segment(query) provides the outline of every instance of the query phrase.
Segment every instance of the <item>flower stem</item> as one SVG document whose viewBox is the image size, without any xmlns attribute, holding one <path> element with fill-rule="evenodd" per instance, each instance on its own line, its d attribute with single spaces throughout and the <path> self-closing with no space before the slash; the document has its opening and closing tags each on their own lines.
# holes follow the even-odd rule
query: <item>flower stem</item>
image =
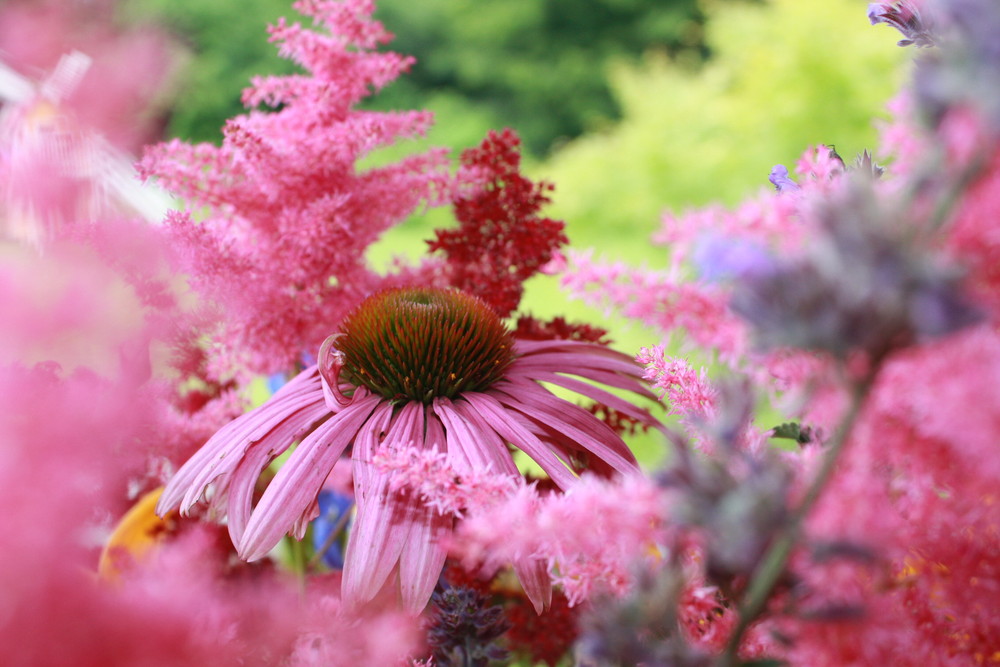
<svg viewBox="0 0 1000 667">
<path fill-rule="evenodd" d="M 730 638 L 725 650 L 718 660 L 721 667 L 738 665 L 738 650 L 744 634 L 748 628 L 764 610 L 776 584 L 785 570 L 789 557 L 799 538 L 803 524 L 835 470 L 837 461 L 848 439 L 874 379 L 874 373 L 870 373 L 866 378 L 855 383 L 852 389 L 851 398 L 847 413 L 841 421 L 829 444 L 821 465 L 800 503 L 764 555 L 749 583 L 739 613 L 739 621 Z"/>
</svg>

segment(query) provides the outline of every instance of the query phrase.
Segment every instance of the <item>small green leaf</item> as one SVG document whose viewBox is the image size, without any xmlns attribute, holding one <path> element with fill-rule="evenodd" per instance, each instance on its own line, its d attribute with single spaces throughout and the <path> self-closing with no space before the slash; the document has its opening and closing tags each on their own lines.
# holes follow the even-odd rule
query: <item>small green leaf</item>
<svg viewBox="0 0 1000 667">
<path fill-rule="evenodd" d="M 812 441 L 812 436 L 811 431 L 808 427 L 802 428 L 798 422 L 787 422 L 779 425 L 773 428 L 771 436 L 775 438 L 795 440 L 798 444 L 805 444 Z"/>
</svg>

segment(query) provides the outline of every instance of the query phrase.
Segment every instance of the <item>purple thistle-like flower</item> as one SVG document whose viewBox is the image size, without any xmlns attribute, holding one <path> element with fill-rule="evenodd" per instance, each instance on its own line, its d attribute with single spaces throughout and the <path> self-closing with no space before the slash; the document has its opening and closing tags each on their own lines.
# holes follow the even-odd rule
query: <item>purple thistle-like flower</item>
<svg viewBox="0 0 1000 667">
<path fill-rule="evenodd" d="M 961 274 L 934 255 L 933 251 L 899 234 L 891 222 L 894 212 L 881 206 L 874 197 L 868 179 L 861 179 L 839 199 L 828 201 L 819 212 L 820 231 L 802 254 L 772 257 L 770 263 L 760 258 L 752 271 L 744 271 L 734 288 L 730 308 L 753 326 L 757 341 L 763 347 L 792 347 L 827 351 L 841 357 L 862 349 L 877 359 L 898 346 L 954 332 L 982 321 L 982 314 L 962 291 Z"/>
<path fill-rule="evenodd" d="M 562 340 L 536 341 L 515 340 L 496 314 L 483 301 L 452 289 L 399 289 L 380 292 L 363 302 L 321 348 L 317 363 L 296 376 L 263 405 L 225 426 L 171 478 L 157 507 L 160 514 L 179 506 L 183 514 L 204 497 L 213 511 L 228 518 L 228 529 L 241 557 L 251 561 L 265 556 L 287 532 L 301 539 L 309 521 L 317 515 L 316 498 L 334 465 L 350 449 L 358 513 L 347 546 L 342 587 L 345 600 L 361 604 L 373 598 L 396 571 L 403 605 L 418 613 L 429 600 L 446 558 L 446 539 L 454 529 L 455 516 L 435 511 L 406 489 L 393 488 L 391 471 L 377 465 L 376 454 L 417 447 L 442 454 L 457 472 L 519 475 L 510 450 L 511 444 L 529 455 L 562 490 L 578 482 L 574 466 L 577 455 L 593 455 L 621 474 L 637 471 L 635 458 L 616 432 L 586 410 L 551 393 L 541 382 L 571 390 L 649 425 L 657 423 L 650 413 L 590 382 L 621 389 L 656 400 L 641 378 L 642 370 L 630 357 L 596 344 Z M 549 603 L 552 594 L 545 563 L 527 556 L 512 563 L 530 599 L 539 611 Z M 300 440 L 254 507 L 253 495 L 262 470 Z"/>
</svg>

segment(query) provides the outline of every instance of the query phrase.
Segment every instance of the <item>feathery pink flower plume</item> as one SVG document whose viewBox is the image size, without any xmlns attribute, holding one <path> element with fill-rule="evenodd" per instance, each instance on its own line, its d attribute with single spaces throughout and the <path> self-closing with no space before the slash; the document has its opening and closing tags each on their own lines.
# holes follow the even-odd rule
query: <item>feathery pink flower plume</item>
<svg viewBox="0 0 1000 667">
<path fill-rule="evenodd" d="M 358 163 L 377 149 L 424 134 L 433 119 L 426 111 L 381 112 L 356 109 L 356 105 L 408 69 L 413 59 L 375 49 L 391 37 L 371 16 L 374 6 L 370 0 L 301 0 L 293 6 L 326 30 L 312 30 L 282 21 L 271 29 L 271 39 L 279 45 L 279 53 L 305 68 L 307 75 L 256 78 L 243 95 L 247 106 L 268 105 L 277 111 L 255 110 L 227 122 L 222 145 L 189 145 L 176 140 L 147 149 L 140 170 L 186 200 L 191 211 L 206 210 L 206 218 L 197 222 L 193 213 L 174 213 L 167 220 L 177 246 L 183 250 L 194 288 L 225 309 L 226 324 L 219 336 L 228 363 L 259 373 L 283 371 L 297 363 L 303 351 L 317 348 L 328 333 L 329 322 L 338 322 L 369 293 L 387 284 L 366 262 L 364 251 L 384 233 L 423 205 L 445 203 L 452 183 L 443 149 L 413 155 L 383 166 L 361 168 Z"/>
</svg>

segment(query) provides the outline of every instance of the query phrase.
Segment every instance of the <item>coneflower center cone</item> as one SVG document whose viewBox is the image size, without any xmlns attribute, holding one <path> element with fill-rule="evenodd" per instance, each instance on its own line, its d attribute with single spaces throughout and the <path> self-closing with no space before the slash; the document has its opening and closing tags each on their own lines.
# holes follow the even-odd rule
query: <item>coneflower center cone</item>
<svg viewBox="0 0 1000 667">
<path fill-rule="evenodd" d="M 343 355 L 343 378 L 357 385 L 362 385 L 390 400 L 412 400 L 429 403 L 436 397 L 452 398 L 465 391 L 481 391 L 500 378 L 513 359 L 513 339 L 511 333 L 492 309 L 481 299 L 455 290 L 428 288 L 402 288 L 379 292 L 364 301 L 347 317 L 335 346 Z"/>
</svg>

